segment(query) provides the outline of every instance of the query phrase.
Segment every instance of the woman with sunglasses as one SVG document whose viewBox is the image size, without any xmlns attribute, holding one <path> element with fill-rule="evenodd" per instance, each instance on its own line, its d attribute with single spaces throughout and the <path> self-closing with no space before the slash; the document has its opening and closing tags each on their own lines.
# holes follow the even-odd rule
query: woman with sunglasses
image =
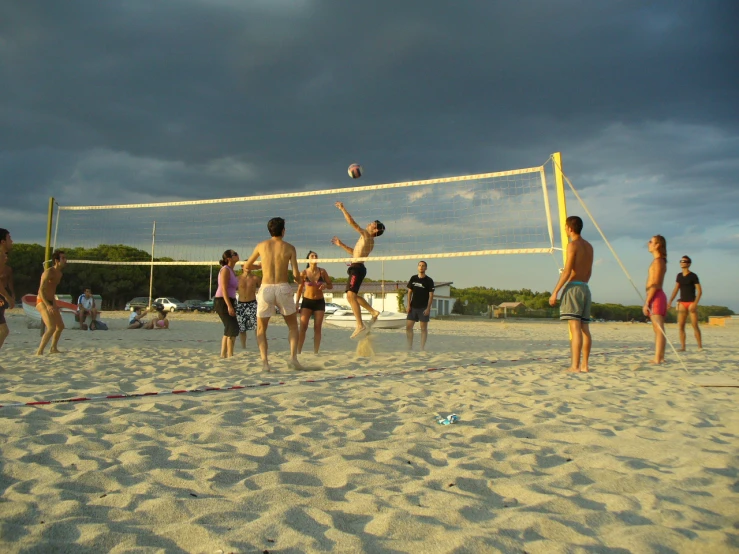
<svg viewBox="0 0 739 554">
<path fill-rule="evenodd" d="M 688 315 L 690 315 L 691 322 L 699 350 L 702 350 L 702 337 L 698 322 L 698 314 L 697 309 L 698 303 L 702 295 L 702 289 L 697 275 L 689 270 L 692 262 L 689 256 L 683 256 L 680 261 L 681 272 L 677 274 L 675 287 L 670 298 L 669 305 L 671 306 L 679 290 L 680 298 L 677 305 L 679 333 L 681 345 L 680 351 L 686 351 L 686 339 L 685 326 Z"/>
<path fill-rule="evenodd" d="M 651 363 L 656 364 L 664 363 L 666 340 L 664 323 L 667 312 L 667 299 L 663 289 L 664 278 L 666 271 L 667 255 L 666 238 L 660 235 L 654 235 L 647 244 L 648 250 L 653 255 L 653 260 L 649 267 L 646 288 L 646 300 L 643 309 L 644 315 L 650 318 L 654 329 L 655 337 L 655 356 Z"/>
</svg>

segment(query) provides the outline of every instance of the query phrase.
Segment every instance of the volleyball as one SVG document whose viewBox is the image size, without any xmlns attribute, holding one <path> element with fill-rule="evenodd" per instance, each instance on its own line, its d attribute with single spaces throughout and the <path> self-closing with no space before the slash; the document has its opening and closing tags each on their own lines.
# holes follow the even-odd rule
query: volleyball
<svg viewBox="0 0 739 554">
<path fill-rule="evenodd" d="M 362 168 L 359 164 L 353 163 L 355 164 L 351 164 L 348 168 L 348 173 L 351 178 L 356 179 L 360 178 L 361 177 L 363 172 Z"/>
</svg>

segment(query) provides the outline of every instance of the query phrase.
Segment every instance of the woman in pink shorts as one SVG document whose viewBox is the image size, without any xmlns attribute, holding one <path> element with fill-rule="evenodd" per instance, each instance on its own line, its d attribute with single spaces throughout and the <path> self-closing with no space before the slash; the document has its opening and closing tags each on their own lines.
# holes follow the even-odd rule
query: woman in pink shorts
<svg viewBox="0 0 739 554">
<path fill-rule="evenodd" d="M 660 235 L 654 235 L 647 244 L 648 250 L 653 255 L 653 260 L 649 268 L 646 286 L 646 300 L 643 309 L 643 314 L 651 319 L 655 335 L 655 356 L 651 363 L 656 364 L 664 363 L 666 339 L 664 324 L 668 304 L 663 288 L 667 260 L 666 239 Z"/>
</svg>

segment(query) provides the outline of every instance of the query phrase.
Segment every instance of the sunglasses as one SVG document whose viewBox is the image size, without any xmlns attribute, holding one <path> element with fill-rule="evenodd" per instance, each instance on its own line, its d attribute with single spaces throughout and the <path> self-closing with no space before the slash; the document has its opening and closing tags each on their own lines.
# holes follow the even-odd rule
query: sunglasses
<svg viewBox="0 0 739 554">
<path fill-rule="evenodd" d="M 686 260 L 680 260 L 680 263 L 689 264 L 690 262 Z"/>
</svg>

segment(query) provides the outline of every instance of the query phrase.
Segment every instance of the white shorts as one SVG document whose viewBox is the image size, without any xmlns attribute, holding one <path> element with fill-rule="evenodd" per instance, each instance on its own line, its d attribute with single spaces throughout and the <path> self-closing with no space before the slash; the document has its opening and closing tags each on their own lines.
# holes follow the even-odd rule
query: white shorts
<svg viewBox="0 0 739 554">
<path fill-rule="evenodd" d="M 279 284 L 262 284 L 257 295 L 257 318 L 267 318 L 276 315 L 275 306 L 280 309 L 281 315 L 286 316 L 294 314 L 296 310 L 293 291 L 289 284 L 285 283 Z"/>
</svg>

